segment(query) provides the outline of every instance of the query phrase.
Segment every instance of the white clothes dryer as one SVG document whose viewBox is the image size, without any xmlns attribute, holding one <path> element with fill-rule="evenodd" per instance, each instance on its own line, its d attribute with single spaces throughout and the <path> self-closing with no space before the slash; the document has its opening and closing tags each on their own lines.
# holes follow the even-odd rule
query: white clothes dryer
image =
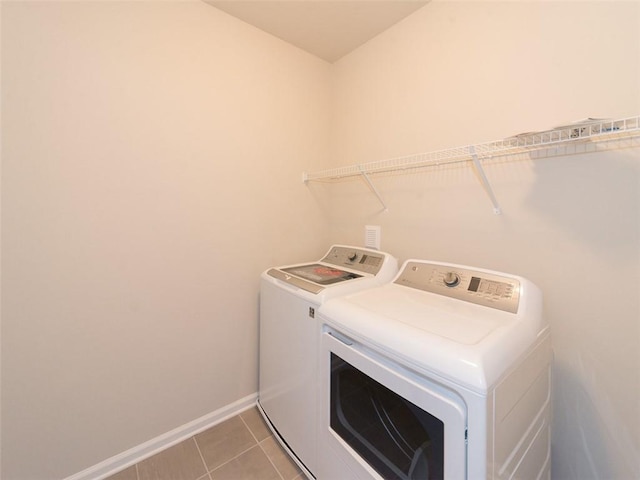
<svg viewBox="0 0 640 480">
<path fill-rule="evenodd" d="M 476 480 L 493 479 L 550 479 L 550 418 L 551 352 L 549 328 L 542 315 L 542 294 L 534 284 L 522 277 L 465 266 L 409 259 L 392 283 L 327 301 L 318 309 L 322 332 L 320 354 L 321 390 L 317 478 L 321 480 L 382 479 Z"/>
<path fill-rule="evenodd" d="M 381 285 L 393 279 L 398 269 L 398 261 L 391 255 L 375 250 L 342 245 L 333 245 L 321 260 L 309 263 L 270 268 L 261 275 L 260 300 L 260 326 L 258 407 L 277 438 L 293 457 L 308 476 L 315 474 L 317 458 L 318 373 L 317 368 L 320 333 L 320 325 L 315 317 L 318 307 L 328 299 Z"/>
</svg>

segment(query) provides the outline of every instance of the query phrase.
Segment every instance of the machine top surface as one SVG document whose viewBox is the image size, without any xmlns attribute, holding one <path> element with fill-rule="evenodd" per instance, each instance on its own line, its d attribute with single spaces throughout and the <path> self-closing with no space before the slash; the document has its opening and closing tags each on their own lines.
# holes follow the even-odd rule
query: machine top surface
<svg viewBox="0 0 640 480">
<path fill-rule="evenodd" d="M 548 331 L 548 324 L 542 319 L 542 296 L 540 290 L 525 278 L 493 271 L 451 264 L 409 259 L 392 282 L 381 286 L 329 300 L 319 310 L 323 322 L 345 333 L 420 369 L 439 373 L 481 391 L 497 379 L 511 363 Z"/>
<path fill-rule="evenodd" d="M 272 268 L 267 271 L 267 275 L 313 294 L 318 294 L 322 292 L 328 287 L 354 280 L 369 278 L 376 278 L 381 283 L 390 280 L 397 271 L 397 260 L 387 253 L 364 248 L 340 245 L 333 245 L 321 260 L 311 263 Z"/>
</svg>

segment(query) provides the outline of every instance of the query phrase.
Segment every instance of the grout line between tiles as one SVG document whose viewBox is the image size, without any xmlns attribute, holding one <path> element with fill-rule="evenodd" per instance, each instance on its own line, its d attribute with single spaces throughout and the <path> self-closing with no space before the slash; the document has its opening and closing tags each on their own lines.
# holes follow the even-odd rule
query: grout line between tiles
<svg viewBox="0 0 640 480">
<path fill-rule="evenodd" d="M 225 462 L 210 470 L 209 470 L 195 435 L 191 437 L 195 444 L 202 463 L 204 465 L 206 473 L 196 480 L 213 480 L 212 473 L 225 465 L 241 456 L 257 446 L 258 446 L 265 455 L 277 473 L 281 480 L 286 480 L 270 456 L 262 445 L 263 442 L 271 438 L 277 443 L 277 439 L 276 441 L 272 434 L 261 441 L 260 442 L 245 420 L 239 415 L 238 416 L 250 433 L 255 442 L 256 443 Z M 134 464 L 136 475 L 136 479 L 140 480 L 139 466 L 139 462 Z M 293 480 L 303 479 L 306 477 L 298 475 Z M 289 455 L 285 452 L 287 456 Z"/>
<path fill-rule="evenodd" d="M 209 472 L 206 473 L 206 474 L 202 476 L 195 480 L 212 480 L 212 478 Z"/>
<path fill-rule="evenodd" d="M 244 454 L 259 445 L 256 444 L 246 449 L 235 456 L 224 462 L 214 468 L 210 470 L 206 464 L 205 462 L 205 467 L 206 471 L 210 474 L 217 470 L 223 466 L 231 462 Z M 196 440 L 196 444 L 197 446 L 197 442 Z"/>
<path fill-rule="evenodd" d="M 252 430 L 244 419 L 243 420 L 242 414 L 237 415 L 250 433 L 258 445 L 260 443 Z"/>
<path fill-rule="evenodd" d="M 210 471 L 201 451 L 197 441 L 196 436 L 192 436 L 193 440 L 196 446 L 196 448 L 198 452 L 203 465 L 205 467 L 205 471 L 207 475 L 209 475 Z"/>
<path fill-rule="evenodd" d="M 258 445 L 263 452 L 278 474 L 281 479 L 282 480 L 286 480 L 283 475 L 277 467 L 271 457 L 265 450 L 262 445 L 262 442 L 258 442 Z M 269 438 L 273 438 L 271 437 L 267 437 L 267 439 L 264 439 L 263 442 L 267 440 Z"/>
<path fill-rule="evenodd" d="M 262 442 L 258 440 L 256 436 L 245 420 L 243 419 L 240 413 L 239 417 L 251 434 L 259 447 L 265 455 L 278 474 L 281 480 L 285 480 L 282 474 L 273 461 L 270 455 L 264 449 L 261 444 Z M 271 438 L 270 436 L 266 438 Z M 263 439 L 263 441 L 267 439 Z"/>
</svg>

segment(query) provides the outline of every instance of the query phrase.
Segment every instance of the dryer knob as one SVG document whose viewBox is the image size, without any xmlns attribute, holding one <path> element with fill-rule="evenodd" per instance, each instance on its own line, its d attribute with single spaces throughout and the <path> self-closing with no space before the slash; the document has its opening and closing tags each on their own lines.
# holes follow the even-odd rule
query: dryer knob
<svg viewBox="0 0 640 480">
<path fill-rule="evenodd" d="M 460 277 L 454 272 L 446 272 L 443 279 L 445 285 L 449 287 L 454 287 L 459 284 L 460 280 Z"/>
<path fill-rule="evenodd" d="M 357 253 L 355 252 L 349 255 L 348 256 L 348 260 L 352 262 L 356 260 L 357 258 Z"/>
</svg>

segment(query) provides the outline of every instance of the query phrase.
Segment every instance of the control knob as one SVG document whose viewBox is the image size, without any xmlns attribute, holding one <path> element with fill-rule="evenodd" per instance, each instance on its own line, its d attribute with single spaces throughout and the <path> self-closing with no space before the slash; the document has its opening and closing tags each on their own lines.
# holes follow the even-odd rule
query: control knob
<svg viewBox="0 0 640 480">
<path fill-rule="evenodd" d="M 348 259 L 350 262 L 354 262 L 357 258 L 357 256 L 358 256 L 356 252 L 352 252 L 354 253 L 348 255 Z"/>
<path fill-rule="evenodd" d="M 454 287 L 459 284 L 460 280 L 460 277 L 454 272 L 446 272 L 444 276 L 443 281 L 446 286 L 450 287 Z"/>
</svg>

